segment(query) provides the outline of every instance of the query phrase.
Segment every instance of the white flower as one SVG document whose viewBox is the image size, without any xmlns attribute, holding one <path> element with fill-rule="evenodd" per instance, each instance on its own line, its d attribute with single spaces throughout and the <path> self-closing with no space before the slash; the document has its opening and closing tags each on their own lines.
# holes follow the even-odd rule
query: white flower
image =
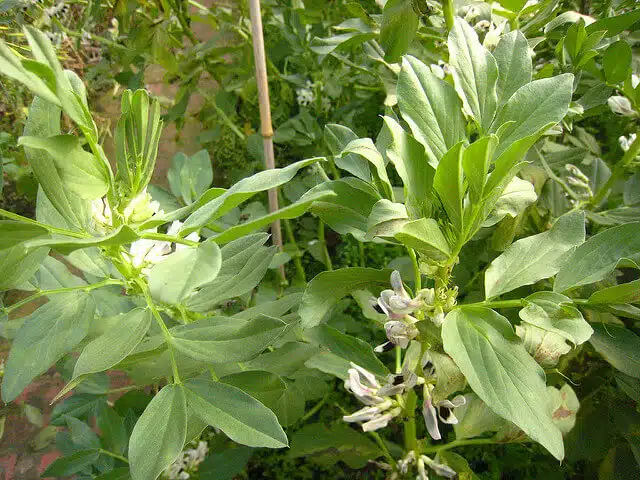
<svg viewBox="0 0 640 480">
<path fill-rule="evenodd" d="M 424 389 L 423 415 L 426 427 L 431 437 L 435 440 L 441 440 L 441 435 L 438 426 L 438 419 L 444 423 L 457 425 L 458 421 L 453 412 L 454 409 L 466 403 L 465 397 L 461 395 L 457 395 L 451 400 L 443 400 L 434 405 L 432 402 L 431 392 L 434 387 L 432 384 L 427 384 Z"/>
<path fill-rule="evenodd" d="M 440 79 L 444 79 L 445 75 L 444 69 L 439 65 L 433 64 L 429 65 L 431 71 L 436 77 Z"/>
<path fill-rule="evenodd" d="M 382 387 L 373 374 L 365 369 L 351 362 L 352 368 L 348 370 L 349 376 L 345 383 L 345 388 L 355 395 L 366 406 L 350 415 L 343 416 L 343 420 L 352 423 L 362 423 L 362 427 L 363 431 L 372 431 L 386 427 L 391 420 L 402 413 L 402 408 L 390 396 L 390 385 Z"/>
<path fill-rule="evenodd" d="M 133 242 L 131 245 L 129 253 L 131 258 L 131 262 L 134 267 L 138 268 L 150 263 L 153 264 L 157 263 L 163 260 L 163 257 L 171 253 L 171 242 L 146 239 L 140 239 Z"/>
<path fill-rule="evenodd" d="M 640 79 L 637 74 L 632 74 L 631 79 L 631 84 L 633 89 L 636 89 L 640 83 Z"/>
<path fill-rule="evenodd" d="M 148 219 L 152 216 L 159 213 L 164 213 L 158 208 L 160 207 L 159 202 L 153 201 L 151 196 L 145 188 L 142 192 L 132 199 L 124 209 L 123 214 L 127 222 L 136 223 L 142 222 Z"/>
<path fill-rule="evenodd" d="M 314 91 L 315 84 L 308 80 L 307 79 L 306 86 L 296 89 L 296 99 L 298 104 L 302 106 L 307 106 L 315 102 L 316 99 Z"/>
<path fill-rule="evenodd" d="M 112 226 L 112 212 L 107 197 L 103 198 L 99 198 L 92 201 L 91 205 L 92 215 L 92 219 L 96 229 L 100 231 L 105 231 L 107 228 Z"/>
<path fill-rule="evenodd" d="M 631 145 L 636 139 L 636 135 L 637 134 L 633 133 L 628 136 L 630 137 L 620 136 L 618 140 L 621 148 L 624 152 L 628 151 Z"/>
<path fill-rule="evenodd" d="M 611 110 L 615 113 L 623 116 L 627 116 L 631 117 L 636 115 L 636 113 L 632 106 L 630 102 L 626 97 L 620 96 L 611 96 L 607 102 Z"/>
<path fill-rule="evenodd" d="M 492 23 L 488 32 L 487 32 L 483 41 L 483 46 L 489 50 L 489 51 L 493 51 L 496 47 L 499 41 L 503 34 L 505 28 L 507 24 L 506 20 L 501 23 L 497 25 Z"/>
</svg>

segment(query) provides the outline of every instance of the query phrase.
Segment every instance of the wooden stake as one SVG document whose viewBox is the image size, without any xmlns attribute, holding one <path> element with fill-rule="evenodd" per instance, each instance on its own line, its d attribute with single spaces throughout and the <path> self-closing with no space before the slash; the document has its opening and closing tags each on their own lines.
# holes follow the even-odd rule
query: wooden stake
<svg viewBox="0 0 640 480">
<path fill-rule="evenodd" d="M 262 135 L 266 170 L 275 168 L 273 140 L 273 135 L 267 73 L 263 31 L 260 7 L 260 0 L 249 0 L 254 56 L 259 102 Z M 274 246 L 275 244 L 281 252 L 283 244 L 280 221 L 276 219 L 271 226 Z M 279 210 L 277 187 L 268 191 L 269 213 Z M 284 267 L 280 265 L 279 269 L 282 280 L 286 282 Z"/>
</svg>

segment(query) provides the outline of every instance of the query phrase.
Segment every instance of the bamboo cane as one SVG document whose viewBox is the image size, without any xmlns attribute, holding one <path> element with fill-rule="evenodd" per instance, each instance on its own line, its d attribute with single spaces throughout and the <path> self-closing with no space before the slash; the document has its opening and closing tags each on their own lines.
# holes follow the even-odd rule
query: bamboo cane
<svg viewBox="0 0 640 480">
<path fill-rule="evenodd" d="M 263 31 L 260 7 L 260 0 L 249 0 L 254 55 L 259 102 L 262 135 L 266 170 L 275 168 L 273 141 L 273 133 L 269 94 Z M 280 221 L 276 219 L 271 226 L 274 246 L 275 244 L 281 252 L 283 244 Z M 277 188 L 268 190 L 269 210 L 271 214 L 279 209 Z M 279 266 L 279 271 L 283 282 L 287 282 L 283 266 Z"/>
</svg>

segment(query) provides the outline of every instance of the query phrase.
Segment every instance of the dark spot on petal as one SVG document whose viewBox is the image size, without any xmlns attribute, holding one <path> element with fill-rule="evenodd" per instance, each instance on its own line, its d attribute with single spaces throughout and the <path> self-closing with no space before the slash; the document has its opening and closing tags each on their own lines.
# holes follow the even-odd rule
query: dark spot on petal
<svg viewBox="0 0 640 480">
<path fill-rule="evenodd" d="M 376 304 L 371 306 L 373 307 L 373 309 L 378 313 L 380 314 L 384 314 L 384 312 L 380 305 Z"/>
</svg>

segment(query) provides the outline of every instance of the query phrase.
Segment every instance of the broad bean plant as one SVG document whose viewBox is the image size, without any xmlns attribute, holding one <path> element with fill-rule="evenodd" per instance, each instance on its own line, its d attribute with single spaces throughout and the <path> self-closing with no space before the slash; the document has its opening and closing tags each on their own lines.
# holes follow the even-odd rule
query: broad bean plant
<svg viewBox="0 0 640 480">
<path fill-rule="evenodd" d="M 56 364 L 67 383 L 57 396 L 53 422 L 68 428 L 60 434 L 66 452 L 45 471 L 45 476 L 145 480 L 188 477 L 207 454 L 206 428 L 248 447 L 286 448 L 290 443 L 283 428 L 308 419 L 317 409 L 304 414 L 304 400 L 318 399 L 316 389 L 334 377 L 352 398 L 335 424 L 303 427 L 291 443 L 292 456 L 332 449 L 355 469 L 372 462 L 389 478 L 475 478 L 467 460 L 453 451 L 464 446 L 536 442 L 560 463 L 565 457 L 564 439 L 572 431 L 580 404 L 566 367 L 589 347 L 611 364 L 631 397 L 638 392 L 640 339 L 632 330 L 638 317 L 640 242 L 636 172 L 640 142 L 630 130 L 619 139 L 623 156 L 604 180 L 597 175 L 607 166 L 595 156 L 583 164 L 593 139 L 577 125 L 591 109 L 608 109 L 625 118 L 637 119 L 640 91 L 629 62 L 619 69 L 613 59 L 627 55 L 628 44 L 617 38 L 632 19 L 586 22 L 584 16 L 558 17 L 545 25 L 545 33 L 570 22 L 565 34 L 555 37 L 553 69 L 536 68 L 532 59 L 532 44 L 518 27 L 519 14 L 497 26 L 491 23 L 480 41 L 477 14 L 454 16 L 453 5 L 445 1 L 440 29 L 445 29 L 446 62 L 434 63 L 406 53 L 409 44 L 425 33 L 419 23 L 428 4 L 388 1 L 378 27 L 394 80 L 386 95 L 383 125 L 376 139 L 360 137 L 345 125 L 327 124 L 324 137 L 332 158 L 315 157 L 245 178 L 227 189 L 212 187 L 211 163 L 205 152 L 175 157 L 167 178 L 177 201 L 170 202 L 151 185 L 162 126 L 160 102 L 143 90 L 124 92 L 115 133 L 115 159 L 106 158 L 80 77 L 62 67 L 48 38 L 32 26 L 24 29 L 33 58 L 25 58 L 0 41 L 0 70 L 35 94 L 20 143 L 39 186 L 35 220 L 0 209 L 0 290 L 26 290 L 28 296 L 1 309 L 12 345 L 2 381 L 2 400 L 13 402 L 32 381 Z M 264 230 L 274 219 L 294 219 L 308 211 L 338 234 L 407 252 L 384 269 L 366 265 L 324 271 L 301 288 L 279 285 L 279 299 L 256 299 L 255 288 L 287 258 L 273 246 Z M 238 220 L 238 208 L 259 193 L 287 184 L 306 167 L 322 180 L 281 210 Z M 350 294 L 380 341 L 372 345 L 339 329 L 330 319 Z M 131 381 L 114 392 L 104 371 L 125 371 Z M 408 38 L 393 23 L 398 11 L 411 20 Z M 624 190 L 624 206 L 611 208 L 607 201 Z M 556 138 L 577 131 L 569 148 Z M 95 416 L 100 439 L 83 419 Z M 105 400 L 107 394 L 128 391 L 113 404 Z M 486 256 L 487 242 L 498 255 Z M 522 30 L 539 28 L 530 21 Z"/>
</svg>

